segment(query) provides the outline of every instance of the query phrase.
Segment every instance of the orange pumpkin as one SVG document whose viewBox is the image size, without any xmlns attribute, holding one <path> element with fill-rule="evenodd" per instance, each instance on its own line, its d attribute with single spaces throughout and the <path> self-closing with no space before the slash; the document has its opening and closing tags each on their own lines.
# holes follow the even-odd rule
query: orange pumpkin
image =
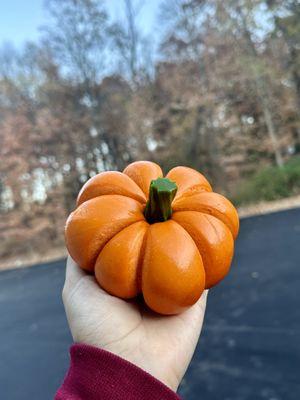
<svg viewBox="0 0 300 400">
<path fill-rule="evenodd" d="M 213 192 L 209 183 L 203 175 L 193 169 L 181 166 L 173 168 L 164 179 L 161 168 L 153 162 L 140 161 L 129 164 L 122 173 L 114 171 L 103 172 L 88 180 L 82 188 L 77 199 L 77 208 L 68 218 L 65 230 L 66 245 L 71 256 L 83 269 L 94 273 L 99 285 L 111 294 L 126 299 L 132 298 L 142 293 L 146 304 L 153 310 L 162 314 L 176 314 L 194 304 L 200 297 L 204 289 L 216 285 L 229 271 L 234 249 L 234 241 L 239 231 L 239 221 L 236 209 L 224 196 Z"/>
</svg>

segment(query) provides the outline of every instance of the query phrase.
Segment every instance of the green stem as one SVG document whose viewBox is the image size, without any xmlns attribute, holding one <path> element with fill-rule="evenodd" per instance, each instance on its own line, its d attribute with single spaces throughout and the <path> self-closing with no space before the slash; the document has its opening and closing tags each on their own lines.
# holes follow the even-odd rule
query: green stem
<svg viewBox="0 0 300 400">
<path fill-rule="evenodd" d="M 167 220 L 172 216 L 172 211 L 171 204 L 176 194 L 177 190 L 177 185 L 169 179 L 165 178 L 160 178 L 151 181 L 149 193 L 149 199 L 146 205 L 144 213 L 146 219 L 149 223 L 162 222 Z"/>
</svg>

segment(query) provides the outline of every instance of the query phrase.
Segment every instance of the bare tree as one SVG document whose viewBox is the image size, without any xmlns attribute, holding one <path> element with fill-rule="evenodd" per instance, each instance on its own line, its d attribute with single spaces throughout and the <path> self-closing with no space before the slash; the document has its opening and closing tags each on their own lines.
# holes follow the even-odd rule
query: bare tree
<svg viewBox="0 0 300 400">
<path fill-rule="evenodd" d="M 123 0 L 124 8 L 124 21 L 121 20 L 113 24 L 110 30 L 113 46 L 115 50 L 118 65 L 121 72 L 126 75 L 134 86 L 138 85 L 145 74 L 149 77 L 151 74 L 153 60 L 152 55 L 152 49 L 149 38 L 142 32 L 138 25 L 138 19 L 144 5 L 144 0 L 138 2 L 138 3 L 131 0 Z"/>
</svg>

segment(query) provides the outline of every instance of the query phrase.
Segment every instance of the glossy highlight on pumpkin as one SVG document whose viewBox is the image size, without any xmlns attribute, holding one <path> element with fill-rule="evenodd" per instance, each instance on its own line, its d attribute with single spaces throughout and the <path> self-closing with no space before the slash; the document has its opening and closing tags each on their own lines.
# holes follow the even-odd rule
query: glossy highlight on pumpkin
<svg viewBox="0 0 300 400">
<path fill-rule="evenodd" d="M 215 285 L 225 277 L 229 270 L 234 250 L 234 241 L 239 231 L 239 218 L 236 210 L 229 200 L 223 196 L 212 191 L 210 184 L 202 174 L 188 167 L 179 166 L 172 169 L 166 176 L 166 180 L 174 182 L 178 189 L 171 205 L 170 219 L 163 221 L 147 221 L 145 217 L 145 209 L 149 196 L 151 182 L 163 177 L 162 169 L 156 164 L 148 161 L 138 161 L 127 166 L 123 172 L 109 171 L 98 174 L 85 183 L 77 197 L 77 207 L 67 219 L 65 230 L 66 245 L 71 256 L 80 267 L 94 274 L 99 285 L 109 293 L 120 298 L 129 299 L 142 294 L 147 305 L 156 312 L 167 315 L 180 313 L 199 299 L 204 289 Z"/>
</svg>

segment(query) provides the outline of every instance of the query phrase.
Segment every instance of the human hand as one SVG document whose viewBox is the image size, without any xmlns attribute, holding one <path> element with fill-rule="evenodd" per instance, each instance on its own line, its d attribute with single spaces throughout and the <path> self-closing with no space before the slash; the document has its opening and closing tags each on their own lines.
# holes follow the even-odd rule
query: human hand
<svg viewBox="0 0 300 400">
<path fill-rule="evenodd" d="M 113 296 L 101 289 L 93 276 L 87 274 L 77 266 L 69 256 L 67 262 L 65 285 L 63 289 L 63 300 L 71 332 L 75 342 L 89 344 L 111 352 L 127 360 L 143 369 L 161 381 L 172 389 L 176 391 L 189 364 L 195 349 L 202 327 L 206 304 L 207 291 L 204 292 L 198 302 L 181 314 L 173 316 L 161 316 L 151 311 L 140 300 L 123 300 Z"/>
</svg>

